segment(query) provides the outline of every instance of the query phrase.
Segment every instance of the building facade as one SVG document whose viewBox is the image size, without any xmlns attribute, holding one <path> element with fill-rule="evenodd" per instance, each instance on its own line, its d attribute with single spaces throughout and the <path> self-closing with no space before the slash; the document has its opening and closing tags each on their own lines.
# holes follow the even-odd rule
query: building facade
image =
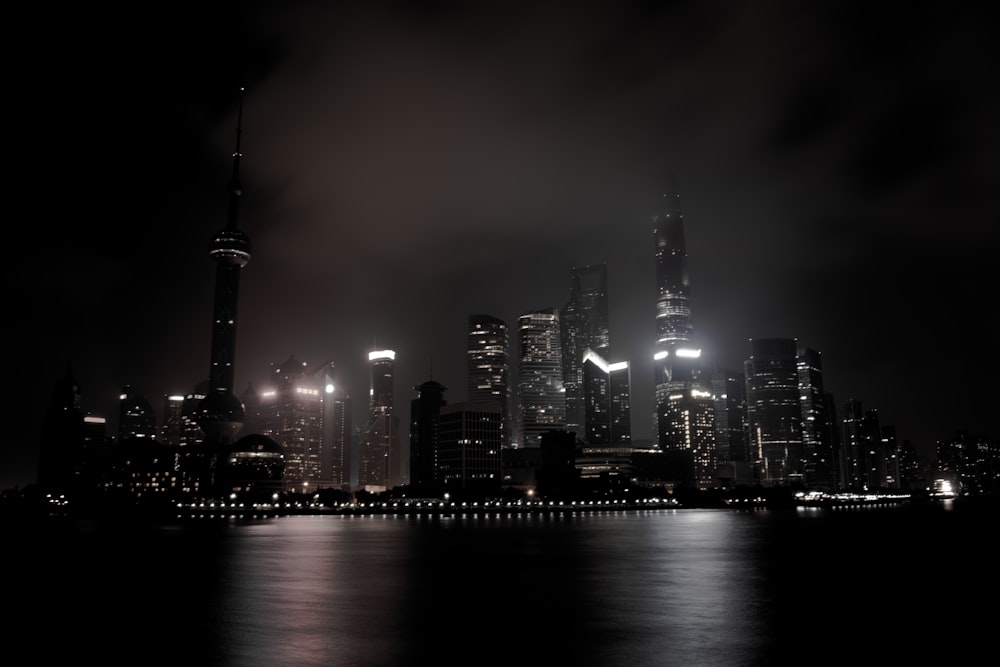
<svg viewBox="0 0 1000 667">
<path fill-rule="evenodd" d="M 477 403 L 462 402 L 441 406 L 438 423 L 437 474 L 443 493 L 472 494 L 478 497 L 499 493 L 502 480 L 502 427 L 501 408 L 499 403 Z"/>
<path fill-rule="evenodd" d="M 716 451 L 719 469 L 719 479 L 722 486 L 750 485 L 754 483 L 754 461 L 749 448 L 746 402 L 746 381 L 744 373 L 718 368 L 713 373 L 711 382 L 714 406 L 714 420 Z"/>
<path fill-rule="evenodd" d="M 655 274 L 657 287 L 656 314 L 656 337 L 654 349 L 655 397 L 654 427 L 657 447 L 662 451 L 691 450 L 700 467 L 699 484 L 709 474 L 706 468 L 715 457 L 714 428 L 714 403 L 704 398 L 711 395 L 710 377 L 703 381 L 701 351 L 693 343 L 694 328 L 691 309 L 690 286 L 684 224 L 676 182 L 674 178 L 670 190 L 665 196 L 663 214 L 654 217 Z"/>
<path fill-rule="evenodd" d="M 324 444 L 324 396 L 322 388 L 315 377 L 307 371 L 306 364 L 291 356 L 282 363 L 272 365 L 270 381 L 271 386 L 260 394 L 260 420 L 263 435 L 270 437 L 282 447 L 284 455 L 284 490 L 297 493 L 309 493 L 329 484 L 324 478 L 322 467 Z"/>
<path fill-rule="evenodd" d="M 584 415 L 583 439 L 588 445 L 597 446 L 607 445 L 624 446 L 631 446 L 631 392 L 630 368 L 628 362 L 619 362 L 611 364 L 594 351 L 589 349 L 584 352 L 583 377 Z"/>
<path fill-rule="evenodd" d="M 394 362 L 396 354 L 394 350 L 377 350 L 369 353 L 371 376 L 368 422 L 361 436 L 359 459 L 359 484 L 363 489 L 374 492 L 386 491 L 402 483 L 402 454 L 398 418 L 394 413 Z"/>
<path fill-rule="evenodd" d="M 799 391 L 798 358 L 798 347 L 795 339 L 751 339 L 752 354 L 745 364 L 745 373 L 747 380 L 747 405 L 749 432 L 757 468 L 757 480 L 765 486 L 799 484 L 805 482 L 805 470 L 802 425 L 802 408 Z"/>
<path fill-rule="evenodd" d="M 514 439 L 514 424 L 512 410 L 512 395 L 510 357 L 510 337 L 507 324 L 502 319 L 486 314 L 473 314 L 468 317 L 467 344 L 466 348 L 467 360 L 467 402 L 496 402 L 500 404 L 503 423 L 503 441 L 505 447 L 509 447 Z"/>
<path fill-rule="evenodd" d="M 585 357 L 588 351 L 604 359 L 610 359 L 609 318 L 606 263 L 571 268 L 570 276 L 571 287 L 569 300 L 560 312 L 560 330 L 562 350 L 563 382 L 565 392 L 566 418 L 565 428 L 583 439 L 586 429 L 585 420 L 587 399 L 584 373 Z"/>
<path fill-rule="evenodd" d="M 519 347 L 518 385 L 519 419 L 518 436 L 518 447 L 539 447 L 543 433 L 552 429 L 564 429 L 566 418 L 559 313 L 553 307 L 523 314 L 518 319 Z"/>
<path fill-rule="evenodd" d="M 410 431 L 410 485 L 416 489 L 436 490 L 438 479 L 439 422 L 442 408 L 448 404 L 443 395 L 447 389 L 443 384 L 429 380 L 415 388 L 418 393 L 416 398 L 411 401 L 410 416 L 411 420 Z"/>
</svg>

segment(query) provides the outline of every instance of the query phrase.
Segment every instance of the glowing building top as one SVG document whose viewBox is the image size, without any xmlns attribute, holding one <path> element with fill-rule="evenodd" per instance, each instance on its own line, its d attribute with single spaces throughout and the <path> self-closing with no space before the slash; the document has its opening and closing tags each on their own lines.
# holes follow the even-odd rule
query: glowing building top
<svg viewBox="0 0 1000 667">
<path fill-rule="evenodd" d="M 663 215 L 654 217 L 654 226 L 657 293 L 656 314 L 657 350 L 691 341 L 693 330 L 690 305 L 689 280 L 683 220 L 676 183 L 676 178 L 672 178 L 672 190 L 665 195 L 665 210 Z"/>
</svg>

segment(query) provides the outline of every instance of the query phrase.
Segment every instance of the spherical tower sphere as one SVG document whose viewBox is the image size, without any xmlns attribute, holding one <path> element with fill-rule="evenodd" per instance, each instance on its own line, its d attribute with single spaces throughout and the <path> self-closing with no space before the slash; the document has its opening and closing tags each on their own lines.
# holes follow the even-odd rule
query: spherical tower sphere
<svg viewBox="0 0 1000 667">
<path fill-rule="evenodd" d="M 239 229 L 231 228 L 225 228 L 217 233 L 213 238 L 209 246 L 210 257 L 218 261 L 239 265 L 241 267 L 246 265 L 250 258 L 251 250 L 251 244 L 247 235 Z"/>
<path fill-rule="evenodd" d="M 221 443 L 231 442 L 233 438 L 242 427 L 245 417 L 244 406 L 235 395 L 229 392 L 210 392 L 201 401 L 197 409 L 197 422 L 210 442 Z"/>
<path fill-rule="evenodd" d="M 281 491 L 285 464 L 283 448 L 278 442 L 262 434 L 250 434 L 239 439 L 223 450 L 219 459 L 217 470 L 217 482 L 229 492 L 263 494 L 261 499 L 270 498 L 273 494 Z"/>
</svg>

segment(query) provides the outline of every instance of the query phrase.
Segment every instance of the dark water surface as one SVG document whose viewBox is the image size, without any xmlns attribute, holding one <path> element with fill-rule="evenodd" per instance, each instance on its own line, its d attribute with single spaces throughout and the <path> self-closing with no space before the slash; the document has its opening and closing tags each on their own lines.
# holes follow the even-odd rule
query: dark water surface
<svg viewBox="0 0 1000 667">
<path fill-rule="evenodd" d="M 998 609 L 997 516 L 992 506 L 935 503 L 863 510 L 792 510 L 747 512 L 693 509 L 527 515 L 511 514 L 426 516 L 295 516 L 254 520 L 210 519 L 151 524 L 90 520 L 14 522 L 4 532 L 4 655 L 20 657 L 7 664 L 201 665 L 235 666 L 582 665 L 765 665 L 974 664 L 993 661 Z"/>
</svg>

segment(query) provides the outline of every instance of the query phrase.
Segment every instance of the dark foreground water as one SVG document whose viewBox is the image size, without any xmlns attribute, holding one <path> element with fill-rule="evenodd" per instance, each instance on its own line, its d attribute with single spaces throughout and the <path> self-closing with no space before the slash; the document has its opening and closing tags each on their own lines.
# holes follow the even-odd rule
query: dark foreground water
<svg viewBox="0 0 1000 667">
<path fill-rule="evenodd" d="M 998 623 L 997 521 L 993 507 L 937 504 L 861 510 L 791 510 L 747 512 L 691 509 L 546 515 L 430 516 L 301 516 L 242 521 L 219 519 L 153 524 L 85 520 L 14 522 L 4 532 L 3 664 L 290 666 L 529 665 L 766 665 L 976 664 L 994 660 Z"/>
</svg>

